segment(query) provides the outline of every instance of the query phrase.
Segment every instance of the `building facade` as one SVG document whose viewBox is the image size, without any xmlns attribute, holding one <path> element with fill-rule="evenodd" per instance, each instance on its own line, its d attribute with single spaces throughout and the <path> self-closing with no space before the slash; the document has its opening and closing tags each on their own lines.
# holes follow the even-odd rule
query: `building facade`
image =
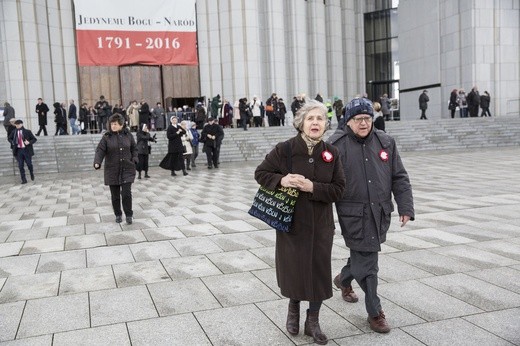
<svg viewBox="0 0 520 346">
<path fill-rule="evenodd" d="M 196 0 L 199 89 L 189 91 L 191 97 L 220 95 L 230 100 L 256 95 L 263 100 L 275 92 L 290 104 L 294 95 L 304 93 L 312 99 L 318 92 L 326 99 L 341 98 L 345 100 L 364 93 L 375 100 L 385 92 L 392 98 L 399 99 L 400 119 L 419 119 L 418 98 L 423 89 L 428 89 L 430 98 L 428 118 L 449 118 L 448 103 L 450 90 L 463 87 L 468 92 L 475 84 L 492 95 L 491 112 L 496 115 L 520 114 L 520 2 L 509 0 L 380 0 Z M 38 96 L 48 104 L 72 99 L 91 103 L 97 95 L 108 95 L 113 105 L 123 98 L 120 74 L 104 66 L 86 71 L 78 68 L 74 24 L 74 6 L 72 0 L 1 0 L 0 8 L 0 102 L 9 101 L 15 108 L 18 116 L 25 119 L 31 128 L 37 127 L 37 118 L 34 109 Z M 169 84 L 182 85 L 181 73 L 173 73 Z"/>
</svg>

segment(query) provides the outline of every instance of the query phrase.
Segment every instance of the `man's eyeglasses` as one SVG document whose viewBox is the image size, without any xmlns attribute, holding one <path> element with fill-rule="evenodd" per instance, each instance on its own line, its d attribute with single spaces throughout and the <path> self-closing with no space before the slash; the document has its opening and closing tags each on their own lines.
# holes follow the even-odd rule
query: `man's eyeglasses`
<svg viewBox="0 0 520 346">
<path fill-rule="evenodd" d="M 361 123 L 361 122 L 365 121 L 367 124 L 372 122 L 372 117 L 368 116 L 364 116 L 366 117 L 356 117 L 352 118 L 353 121 L 357 123 Z"/>
</svg>

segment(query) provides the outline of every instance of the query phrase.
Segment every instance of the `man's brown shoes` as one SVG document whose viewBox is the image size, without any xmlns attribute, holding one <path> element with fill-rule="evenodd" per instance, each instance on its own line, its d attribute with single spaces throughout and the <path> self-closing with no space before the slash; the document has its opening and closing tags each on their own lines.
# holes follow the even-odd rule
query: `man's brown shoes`
<svg viewBox="0 0 520 346">
<path fill-rule="evenodd" d="M 353 290 L 351 286 L 346 287 L 341 284 L 340 279 L 340 274 L 338 274 L 334 279 L 333 281 L 336 287 L 340 289 L 342 291 L 342 295 L 343 299 L 347 302 L 352 303 L 358 302 L 358 297 Z"/>
<path fill-rule="evenodd" d="M 390 332 L 391 328 L 387 322 L 383 310 L 382 312 L 381 310 L 379 315 L 375 317 L 368 317 L 367 320 L 369 323 L 372 330 L 379 333 L 386 333 Z"/>
</svg>

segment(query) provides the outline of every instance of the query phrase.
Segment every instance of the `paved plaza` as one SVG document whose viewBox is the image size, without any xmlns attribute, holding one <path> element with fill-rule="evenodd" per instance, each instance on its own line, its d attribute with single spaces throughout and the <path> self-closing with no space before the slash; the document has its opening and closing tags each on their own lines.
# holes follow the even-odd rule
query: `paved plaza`
<svg viewBox="0 0 520 346">
<path fill-rule="evenodd" d="M 135 222 L 131 225 L 115 224 L 108 187 L 103 186 L 103 171 L 41 175 L 36 172 L 36 181 L 21 186 L 16 176 L 0 178 L 0 339 L 6 345 L 298 345 L 312 343 L 312 338 L 304 335 L 290 336 L 284 328 L 288 300 L 280 295 L 276 282 L 274 263 L 275 231 L 246 213 L 258 186 L 253 179 L 253 172 L 259 162 L 223 163 L 220 169 L 209 170 L 200 163 L 188 176 L 171 177 L 168 171 L 153 167 L 150 179 L 137 180 L 133 187 Z M 320 315 L 321 326 L 333 345 L 520 345 L 520 149 L 515 147 L 452 152 L 408 152 L 402 154 L 414 188 L 416 220 L 400 229 L 396 213 L 380 258 L 380 294 L 387 319 L 393 328 L 388 335 L 372 333 L 366 320 L 363 292 L 354 284 L 361 301 L 355 304 L 344 303 L 338 290 L 325 302 Z M 337 226 L 332 256 L 333 275 L 340 270 L 349 255 Z"/>
</svg>

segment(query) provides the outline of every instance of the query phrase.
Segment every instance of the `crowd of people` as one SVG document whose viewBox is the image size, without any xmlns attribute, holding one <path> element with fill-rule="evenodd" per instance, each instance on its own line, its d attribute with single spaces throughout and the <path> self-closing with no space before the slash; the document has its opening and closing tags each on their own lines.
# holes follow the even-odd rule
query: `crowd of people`
<svg viewBox="0 0 520 346">
<path fill-rule="evenodd" d="M 491 99 L 490 94 L 486 90 L 481 96 L 477 86 L 474 86 L 467 95 L 464 89 L 453 89 L 450 94 L 449 107 L 451 118 L 454 118 L 457 110 L 459 110 L 459 114 L 460 118 L 467 118 L 469 112 L 469 117 L 478 117 L 479 107 L 481 110 L 481 117 L 491 117 L 491 114 L 489 110 Z"/>
</svg>

